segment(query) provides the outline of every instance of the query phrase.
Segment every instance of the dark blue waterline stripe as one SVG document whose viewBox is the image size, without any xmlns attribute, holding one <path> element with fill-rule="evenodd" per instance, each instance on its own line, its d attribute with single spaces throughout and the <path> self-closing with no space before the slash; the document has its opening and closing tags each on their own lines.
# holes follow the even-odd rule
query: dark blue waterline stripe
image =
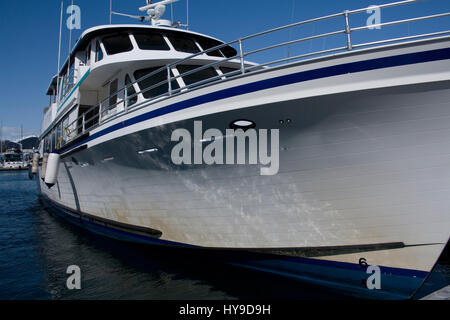
<svg viewBox="0 0 450 320">
<path fill-rule="evenodd" d="M 345 284 L 341 282 L 335 282 L 327 280 L 315 278 L 307 276 L 300 274 L 292 273 L 288 271 L 284 271 L 271 269 L 263 266 L 258 266 L 246 264 L 238 263 L 229 263 L 236 266 L 254 270 L 276 274 L 289 278 L 293 278 L 310 283 L 328 288 L 331 288 L 340 290 L 344 290 L 345 292 L 356 293 L 358 297 L 368 297 L 371 299 L 393 299 L 397 300 L 402 299 L 407 299 L 411 295 L 398 293 L 390 291 L 378 290 L 367 290 L 367 288 L 354 286 Z"/>
<path fill-rule="evenodd" d="M 141 243 L 144 243 L 158 245 L 165 245 L 190 248 L 195 248 L 204 249 L 204 247 L 196 246 L 172 241 L 153 238 L 117 229 L 75 217 L 49 199 L 45 197 L 47 202 L 62 215 L 67 217 L 76 222 L 73 222 L 92 231 L 99 230 L 98 233 L 117 239 L 116 233 L 132 241 L 131 239 L 135 239 Z M 361 271 L 362 267 L 358 264 L 326 260 L 322 260 L 302 257 L 283 256 L 279 255 L 261 254 L 261 258 L 257 259 L 262 261 L 267 260 L 274 261 L 278 260 L 286 262 L 300 263 L 309 265 L 313 265 L 337 268 L 341 269 Z M 422 278 L 426 278 L 428 274 L 426 271 L 380 266 L 381 272 L 402 276 Z"/>
<path fill-rule="evenodd" d="M 362 267 L 358 264 L 349 263 L 345 262 L 341 262 L 328 260 L 322 260 L 300 257 L 294 257 L 290 256 L 288 257 L 283 257 L 282 261 L 292 261 L 292 262 L 309 264 L 321 266 L 328 266 L 336 268 L 346 269 L 353 270 L 362 270 Z M 392 267 L 380 266 L 381 272 L 396 275 L 422 278 L 426 278 L 429 272 L 419 270 L 409 269 L 396 268 Z M 364 255 L 363 251 L 360 255 Z"/>
<path fill-rule="evenodd" d="M 347 74 L 408 65 L 450 59 L 450 48 L 401 55 L 349 63 L 340 65 L 311 70 L 264 80 L 214 92 L 180 102 L 155 110 L 146 113 L 113 125 L 94 134 L 85 140 L 74 146 L 72 149 L 100 137 L 126 127 L 164 115 L 207 103 L 259 91 L 283 86 L 298 83 L 330 77 Z"/>
<path fill-rule="evenodd" d="M 113 236 L 113 234 L 117 234 L 125 236 L 129 241 L 134 241 L 130 239 L 135 239 L 141 243 L 153 244 L 158 245 L 165 245 L 183 247 L 194 247 L 196 246 L 171 241 L 154 238 L 134 233 L 121 230 L 83 219 L 80 217 L 75 216 L 69 213 L 63 208 L 58 205 L 45 196 L 42 196 L 58 214 L 64 218 L 79 226 L 95 232 L 94 230 L 104 230 L 102 231 L 97 231 L 101 234 L 117 239 L 117 236 Z M 88 227 L 92 227 L 92 229 Z"/>
</svg>

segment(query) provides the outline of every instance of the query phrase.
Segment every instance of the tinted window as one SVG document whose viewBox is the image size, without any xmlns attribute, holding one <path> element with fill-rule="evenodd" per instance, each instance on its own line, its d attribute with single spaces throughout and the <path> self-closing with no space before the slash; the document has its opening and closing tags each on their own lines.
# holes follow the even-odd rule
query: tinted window
<svg viewBox="0 0 450 320">
<path fill-rule="evenodd" d="M 79 115 L 85 114 L 84 115 L 84 129 L 87 130 L 92 127 L 98 124 L 99 116 L 99 108 L 98 106 L 92 109 L 91 110 L 91 106 L 85 105 L 80 105 L 79 110 Z M 83 131 L 83 119 L 79 117 L 78 122 L 78 132 L 80 135 Z"/>
<path fill-rule="evenodd" d="M 221 67 L 219 68 L 226 77 L 228 77 L 236 75 L 236 73 L 231 75 L 229 75 L 227 76 L 228 73 L 231 73 L 240 69 L 231 68 L 227 67 Z"/>
<path fill-rule="evenodd" d="M 228 58 L 235 57 L 237 55 L 237 51 L 232 47 L 231 46 L 227 46 L 220 49 L 223 54 Z"/>
<path fill-rule="evenodd" d="M 57 125 L 56 132 L 56 147 L 58 150 L 61 146 L 62 138 L 62 123 L 60 123 Z"/>
<path fill-rule="evenodd" d="M 66 116 L 62 123 L 62 137 L 61 146 L 64 146 L 68 140 L 69 136 L 69 116 Z"/>
<path fill-rule="evenodd" d="M 170 49 L 164 38 L 161 34 L 156 33 L 146 32 L 147 33 L 141 32 L 143 33 L 135 33 L 134 36 L 138 45 L 141 50 L 170 50 Z"/>
<path fill-rule="evenodd" d="M 196 53 L 200 52 L 199 48 L 198 47 L 193 39 L 185 36 L 183 35 L 178 35 L 172 34 L 174 35 L 169 35 L 169 39 L 176 50 L 178 51 L 190 53 Z"/>
<path fill-rule="evenodd" d="M 206 50 L 212 48 L 221 44 L 220 42 L 212 39 L 204 38 L 198 38 L 197 40 L 203 50 Z M 206 54 L 210 56 L 223 57 L 223 55 L 220 50 L 215 50 L 213 51 L 209 52 Z"/>
<path fill-rule="evenodd" d="M 118 84 L 118 80 L 116 79 L 110 83 L 109 91 L 110 95 L 109 102 L 109 107 L 116 107 L 117 99 Z"/>
<path fill-rule="evenodd" d="M 109 36 L 102 39 L 103 44 L 108 55 L 112 55 L 125 52 L 131 51 L 133 48 L 131 41 L 128 34 L 118 34 L 120 35 Z"/>
<path fill-rule="evenodd" d="M 86 51 L 86 65 L 89 65 L 90 64 L 91 54 L 91 46 L 89 45 Z"/>
<path fill-rule="evenodd" d="M 126 92 L 127 102 L 127 106 L 130 106 L 136 103 L 137 102 L 137 98 L 135 89 L 134 88 L 132 84 L 131 86 L 131 80 L 129 76 L 130 75 L 126 75 L 125 80 Z M 130 97 L 132 98 L 129 98 Z"/>
<path fill-rule="evenodd" d="M 21 156 L 18 154 L 5 154 L 5 161 L 8 162 L 18 162 L 22 161 Z"/>
<path fill-rule="evenodd" d="M 102 60 L 103 58 L 103 53 L 101 49 L 101 47 L 99 41 L 97 41 L 96 44 L 96 50 L 95 61 L 97 62 Z"/>
<path fill-rule="evenodd" d="M 134 76 L 138 81 L 139 86 L 144 98 L 148 99 L 162 95 L 168 92 L 168 83 L 163 83 L 156 87 L 145 91 L 144 90 L 158 84 L 159 83 L 167 80 L 167 72 L 168 71 L 164 70 L 142 80 L 139 80 L 141 78 L 161 68 L 162 67 L 153 67 L 155 68 L 150 68 L 139 70 L 134 72 Z M 176 81 L 172 81 L 171 84 L 173 90 L 178 89 L 179 87 Z M 173 74 L 170 75 L 173 76 Z"/>
<path fill-rule="evenodd" d="M 207 68 L 202 70 L 201 70 L 188 75 L 182 76 L 183 79 L 186 85 L 188 86 L 207 79 L 215 77 L 218 75 L 214 68 Z M 177 68 L 181 75 L 185 73 L 201 67 L 202 66 L 188 65 L 179 65 L 181 66 L 177 66 Z"/>
</svg>

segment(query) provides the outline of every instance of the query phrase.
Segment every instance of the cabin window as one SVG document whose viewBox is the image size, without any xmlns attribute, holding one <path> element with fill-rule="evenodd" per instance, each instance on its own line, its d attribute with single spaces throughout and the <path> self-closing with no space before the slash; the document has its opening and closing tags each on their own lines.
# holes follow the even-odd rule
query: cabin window
<svg viewBox="0 0 450 320">
<path fill-rule="evenodd" d="M 157 33 L 145 32 L 147 33 L 141 32 L 137 33 L 134 33 L 134 36 L 138 45 L 138 47 L 142 50 L 163 50 L 167 51 L 171 49 L 170 48 L 166 42 L 162 34 Z"/>
<path fill-rule="evenodd" d="M 229 58 L 234 57 L 237 55 L 237 51 L 232 47 L 230 46 L 226 46 L 220 49 L 222 53 L 223 53 L 225 57 Z"/>
<path fill-rule="evenodd" d="M 109 108 L 115 108 L 116 106 L 118 95 L 117 97 L 118 85 L 118 79 L 114 79 L 116 80 L 111 81 L 109 87 L 109 96 L 110 94 L 109 103 Z"/>
<path fill-rule="evenodd" d="M 200 50 L 193 39 L 185 36 L 183 35 L 179 35 L 173 34 L 168 36 L 170 41 L 175 49 L 176 50 L 181 52 L 192 53 L 196 53 L 200 52 Z"/>
<path fill-rule="evenodd" d="M 53 152 L 55 150 L 56 146 L 56 134 L 54 129 L 51 136 L 51 143 L 50 150 Z"/>
<path fill-rule="evenodd" d="M 184 75 L 183 74 L 193 70 L 201 67 L 202 66 L 188 65 L 181 65 L 177 66 L 177 68 L 180 73 L 180 76 L 181 74 L 184 82 L 185 82 L 186 86 L 189 86 L 197 83 L 201 81 L 205 80 L 218 76 L 216 70 L 212 67 L 197 71 L 191 74 L 182 76 Z"/>
<path fill-rule="evenodd" d="M 95 61 L 97 62 L 102 60 L 103 58 L 103 52 L 101 48 L 100 43 L 98 40 L 96 43 L 96 48 Z"/>
<path fill-rule="evenodd" d="M 61 147 L 65 145 L 67 142 L 69 138 L 68 134 L 69 126 L 69 115 L 67 115 L 62 122 L 62 136 Z"/>
<path fill-rule="evenodd" d="M 84 115 L 84 117 L 79 119 L 77 124 L 78 128 L 78 134 L 81 134 L 83 132 L 98 124 L 99 120 L 99 107 L 92 108 L 91 106 L 87 105 L 80 105 L 79 108 L 79 115 Z"/>
<path fill-rule="evenodd" d="M 56 134 L 56 149 L 57 149 L 61 148 L 62 144 L 62 124 L 61 122 L 57 125 Z"/>
<path fill-rule="evenodd" d="M 239 69 L 227 67 L 221 67 L 219 68 L 225 76 L 225 77 L 229 78 L 228 77 L 234 76 L 237 74 L 235 73 L 231 75 L 226 75 L 228 74 L 239 70 Z"/>
<path fill-rule="evenodd" d="M 119 34 L 117 35 L 109 36 L 102 39 L 103 44 L 108 55 L 112 55 L 130 51 L 133 50 L 133 46 L 130 39 L 128 34 Z"/>
<path fill-rule="evenodd" d="M 43 146 L 43 151 L 44 153 L 48 153 L 49 152 L 49 148 L 48 144 L 49 145 L 48 137 L 47 135 L 44 139 Z"/>
<path fill-rule="evenodd" d="M 85 62 L 86 60 L 86 65 L 90 65 L 91 53 L 91 45 L 89 45 L 86 51 L 86 57 Z"/>
<path fill-rule="evenodd" d="M 67 93 L 71 90 L 74 85 L 74 73 L 75 71 L 74 66 L 74 62 L 72 59 L 71 62 L 69 69 L 67 69 L 67 65 L 64 69 L 64 73 L 62 77 L 61 86 L 61 97 L 65 97 Z"/>
<path fill-rule="evenodd" d="M 127 106 L 130 106 L 136 103 L 137 101 L 137 97 L 136 92 L 133 86 L 130 78 L 128 74 L 127 74 L 125 78 L 126 95 L 127 99 Z"/>
<path fill-rule="evenodd" d="M 142 69 L 134 72 L 134 76 L 137 81 L 144 98 L 148 99 L 162 95 L 168 92 L 167 74 L 167 70 L 164 70 L 144 79 L 140 80 L 139 79 L 161 68 L 162 67 L 155 67 L 153 68 Z M 172 90 L 178 89 L 179 87 L 177 82 L 174 79 L 171 83 Z M 171 76 L 173 77 L 172 71 Z M 154 86 L 157 87 L 150 88 Z"/>
<path fill-rule="evenodd" d="M 205 50 L 221 45 L 221 42 L 212 39 L 204 38 L 198 38 L 197 40 L 203 50 Z M 206 53 L 210 56 L 223 57 L 222 51 L 221 53 L 220 49 L 219 49 Z"/>
<path fill-rule="evenodd" d="M 73 87 L 75 80 L 75 74 L 74 61 L 73 59 L 69 68 L 68 75 L 67 74 L 68 78 L 67 86 L 68 86 L 67 90 L 69 90 Z"/>
</svg>

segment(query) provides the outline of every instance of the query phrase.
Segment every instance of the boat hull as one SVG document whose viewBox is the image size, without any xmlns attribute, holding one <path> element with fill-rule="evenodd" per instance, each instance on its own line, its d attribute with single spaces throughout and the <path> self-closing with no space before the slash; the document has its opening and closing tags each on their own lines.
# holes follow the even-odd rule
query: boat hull
<svg viewBox="0 0 450 320">
<path fill-rule="evenodd" d="M 80 143 L 70 152 L 64 151 L 56 185 L 50 189 L 41 181 L 42 196 L 57 210 L 85 228 L 121 240 L 155 244 L 206 248 L 212 250 L 238 250 L 250 254 L 251 258 L 240 257 L 234 264 L 285 275 L 361 296 L 380 298 L 406 298 L 412 296 L 430 272 L 449 239 L 450 231 L 450 181 L 450 107 L 449 56 L 440 56 L 439 60 L 422 62 L 338 75 L 249 92 L 218 101 L 204 102 L 200 107 L 159 116 L 125 127 L 130 117 L 122 119 L 123 126 L 116 130 L 100 129 L 93 133 L 87 144 Z M 260 175 L 263 165 L 174 165 L 171 153 L 176 142 L 170 140 L 173 131 L 182 127 L 195 136 L 194 122 L 201 121 L 203 130 L 216 128 L 224 132 L 237 119 L 253 120 L 257 129 L 279 130 L 279 172 L 271 176 Z M 369 290 L 365 282 L 370 276 L 361 261 L 381 268 L 381 289 Z M 211 88 L 173 98 L 179 103 L 206 92 Z M 387 52 L 373 52 L 365 56 L 352 57 L 358 60 L 384 56 Z M 433 43 L 420 50 L 441 50 L 445 43 Z M 298 66 L 278 71 L 289 75 L 305 68 Z M 345 59 L 333 63 L 355 64 Z M 400 49 L 409 54 L 416 47 Z M 266 76 L 262 73 L 254 78 Z"/>
</svg>

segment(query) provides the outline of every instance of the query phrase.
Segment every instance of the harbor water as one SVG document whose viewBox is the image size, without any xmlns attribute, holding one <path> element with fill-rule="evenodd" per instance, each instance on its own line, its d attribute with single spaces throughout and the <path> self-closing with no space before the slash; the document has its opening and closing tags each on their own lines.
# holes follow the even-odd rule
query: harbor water
<svg viewBox="0 0 450 320">
<path fill-rule="evenodd" d="M 307 286 L 297 281 L 234 267 L 215 260 L 207 254 L 196 256 L 183 250 L 172 250 L 124 243 L 98 236 L 71 225 L 46 211 L 40 204 L 36 180 L 29 180 L 27 171 L 0 172 L 0 299 L 154 299 L 158 300 L 251 299 L 275 299 L 279 300 L 298 299 L 347 299 L 340 295 L 334 294 L 325 290 Z M 450 283 L 450 266 L 439 263 L 417 297 L 421 297 Z M 68 290 L 66 283 L 69 276 L 67 269 L 71 265 L 79 266 L 81 274 L 81 290 Z"/>
</svg>

